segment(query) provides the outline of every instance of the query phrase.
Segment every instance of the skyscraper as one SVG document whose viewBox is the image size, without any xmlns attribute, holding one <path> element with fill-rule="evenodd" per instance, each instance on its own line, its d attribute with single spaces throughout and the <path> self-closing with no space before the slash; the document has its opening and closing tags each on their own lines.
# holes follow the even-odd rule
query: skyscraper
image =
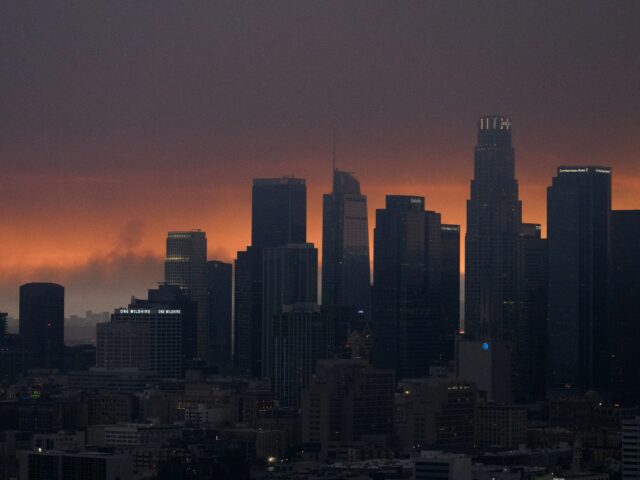
<svg viewBox="0 0 640 480">
<path fill-rule="evenodd" d="M 262 345 L 261 332 L 262 326 L 258 316 L 253 312 L 261 312 L 261 283 L 262 279 L 260 276 L 257 287 L 255 284 L 256 276 L 254 272 L 258 267 L 253 259 L 257 256 L 249 246 L 246 251 L 237 252 L 237 257 L 234 263 L 234 338 L 234 367 L 239 373 L 250 374 L 257 377 L 261 376 L 261 349 Z"/>
<path fill-rule="evenodd" d="M 252 247 L 259 249 L 266 247 L 275 247 L 292 243 L 306 243 L 306 185 L 304 179 L 285 177 L 280 178 L 255 179 L 253 183 L 252 196 Z"/>
<path fill-rule="evenodd" d="M 209 363 L 219 367 L 227 367 L 231 364 L 232 326 L 232 265 L 221 261 L 207 261 L 207 287 L 209 302 Z"/>
<path fill-rule="evenodd" d="M 425 318 L 428 327 L 427 334 L 427 342 L 423 347 L 427 356 L 428 366 L 445 365 L 452 359 L 455 332 L 451 331 L 443 314 L 442 293 L 442 282 L 443 278 L 442 267 L 442 235 L 441 214 L 433 211 L 425 211 L 424 256 L 424 282 L 426 308 L 425 313 Z"/>
<path fill-rule="evenodd" d="M 281 406 L 299 408 L 302 392 L 306 389 L 320 359 L 330 359 L 331 331 L 328 315 L 316 304 L 299 303 L 292 305 L 286 305 L 280 313 L 274 316 L 272 332 L 273 336 L 272 351 L 273 357 L 272 380 L 273 391 Z"/>
<path fill-rule="evenodd" d="M 427 318 L 427 297 L 425 287 L 425 214 L 423 197 L 387 195 L 386 200 L 386 208 L 376 210 L 376 223 L 374 231 L 374 280 L 373 293 L 374 321 L 374 366 L 394 370 L 398 379 L 419 376 L 428 373 L 428 354 L 426 346 L 429 341 L 430 327 Z"/>
<path fill-rule="evenodd" d="M 166 244 L 165 275 L 165 283 L 181 287 L 197 305 L 197 354 L 203 361 L 208 361 L 208 353 L 209 325 L 207 283 L 206 273 L 207 251 L 207 242 L 205 232 L 197 231 L 173 231 L 168 233 Z"/>
<path fill-rule="evenodd" d="M 131 308 L 116 309 L 112 315 L 110 323 L 100 323 L 96 325 L 97 337 L 96 359 L 98 367 L 111 368 L 138 368 L 142 370 L 155 372 L 165 377 L 178 378 L 182 373 L 182 312 L 178 309 L 138 308 Z"/>
<path fill-rule="evenodd" d="M 457 329 L 457 321 L 451 321 L 451 305 L 443 303 L 443 283 L 448 287 L 459 277 L 459 266 L 455 266 L 455 241 L 447 240 L 447 245 L 443 246 L 443 233 L 440 214 L 432 211 L 424 211 L 424 197 L 388 195 L 386 199 L 386 208 L 376 210 L 376 226 L 374 230 L 374 285 L 373 289 L 374 335 L 374 363 L 379 367 L 393 369 L 399 379 L 429 374 L 429 366 L 445 365 L 453 359 L 454 336 Z"/>
<path fill-rule="evenodd" d="M 285 246 L 264 248 L 263 252 L 262 279 L 262 326 L 261 330 L 262 348 L 262 377 L 271 377 L 273 373 L 274 360 L 273 355 L 273 328 L 275 317 L 281 313 L 285 306 L 300 303 L 317 304 L 317 280 L 318 272 L 317 249 L 311 244 L 290 244 Z"/>
<path fill-rule="evenodd" d="M 465 284 L 465 334 L 481 339 L 513 338 L 516 324 L 518 287 L 517 278 L 517 250 L 521 221 L 521 203 L 518 197 L 518 185 L 515 178 L 514 151 L 512 144 L 510 119 L 502 116 L 486 116 L 479 119 L 478 141 L 475 148 L 474 177 L 471 183 L 471 193 L 467 205 L 466 257 Z"/>
<path fill-rule="evenodd" d="M 197 304 L 189 296 L 186 291 L 176 285 L 160 284 L 158 289 L 148 289 L 148 299 L 143 299 L 133 298 L 129 307 L 133 309 L 149 309 L 180 310 L 181 314 L 182 347 L 183 367 L 188 368 L 193 365 L 193 360 L 197 358 Z M 199 360 L 196 364 L 200 364 Z"/>
<path fill-rule="evenodd" d="M 610 251 L 611 267 L 610 276 L 610 318 L 612 329 L 610 349 L 613 355 L 612 370 L 612 389 L 614 400 L 626 406 L 636 406 L 640 398 L 640 348 L 640 340 L 640 303 L 637 296 L 640 291 L 640 250 L 637 243 L 640 238 L 640 210 L 615 210 L 611 212 Z"/>
<path fill-rule="evenodd" d="M 444 333 L 446 337 L 443 350 L 444 360 L 449 361 L 454 360 L 454 351 L 455 337 L 460 329 L 460 225 L 441 224 L 441 269 L 442 273 L 441 282 L 441 292 L 442 320 L 444 328 Z"/>
<path fill-rule="evenodd" d="M 515 359 L 515 364 L 521 368 L 515 368 L 513 383 L 516 400 L 526 402 L 544 399 L 546 387 L 545 382 L 545 370 L 546 356 L 548 267 L 547 240 L 541 237 L 541 225 L 537 224 L 523 223 L 520 237 L 519 250 L 519 265 L 521 294 L 520 299 L 521 305 L 516 338 Z"/>
<path fill-rule="evenodd" d="M 306 244 L 306 185 L 304 179 L 283 177 L 267 179 L 254 179 L 252 194 L 252 244 L 245 251 L 239 252 L 235 264 L 235 355 L 234 364 L 239 371 L 259 377 L 263 374 L 263 284 L 263 250 L 268 247 L 278 247 L 291 244 Z"/>
<path fill-rule="evenodd" d="M 607 299 L 608 293 L 609 226 L 611 202 L 611 169 L 607 167 L 575 166 L 560 166 L 548 190 L 547 214 L 549 262 L 547 373 L 550 389 L 569 388 L 583 391 L 606 388 L 608 373 L 608 346 L 609 332 Z"/>
<path fill-rule="evenodd" d="M 30 353 L 29 367 L 50 368 L 64 369 L 64 286 L 52 283 L 29 283 L 20 286 L 20 306 L 19 333 L 24 346 Z"/>
<path fill-rule="evenodd" d="M 322 304 L 326 307 L 351 307 L 369 313 L 371 298 L 367 197 L 361 194 L 359 181 L 350 173 L 334 169 L 333 178 L 333 193 L 323 195 Z"/>
</svg>

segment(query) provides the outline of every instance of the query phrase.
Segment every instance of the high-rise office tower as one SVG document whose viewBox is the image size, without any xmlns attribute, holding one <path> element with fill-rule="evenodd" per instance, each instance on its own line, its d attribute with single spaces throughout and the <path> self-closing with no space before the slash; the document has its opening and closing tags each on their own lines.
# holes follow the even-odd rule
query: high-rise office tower
<svg viewBox="0 0 640 480">
<path fill-rule="evenodd" d="M 380 368 L 390 369 L 394 371 L 398 379 L 426 375 L 429 367 L 427 345 L 430 340 L 429 335 L 433 333 L 427 317 L 427 297 L 425 285 L 425 214 L 423 197 L 387 195 L 386 200 L 386 208 L 376 210 L 376 223 L 374 231 L 374 283 L 373 290 L 374 344 L 374 365 Z"/>
<path fill-rule="evenodd" d="M 206 270 L 207 254 L 207 241 L 205 232 L 198 231 L 173 231 L 168 233 L 166 244 L 165 275 L 165 283 L 178 286 L 187 292 L 190 297 L 197 305 L 197 356 L 204 361 L 208 361 L 209 318 Z"/>
<path fill-rule="evenodd" d="M 29 283 L 20 286 L 20 304 L 19 333 L 24 346 L 30 353 L 29 366 L 39 368 L 51 368 L 64 369 L 64 286 L 52 283 Z"/>
<path fill-rule="evenodd" d="M 371 297 L 367 197 L 361 194 L 359 182 L 352 174 L 334 169 L 333 178 L 333 193 L 323 195 L 322 304 L 326 307 L 350 307 L 369 313 Z"/>
<path fill-rule="evenodd" d="M 176 285 L 160 284 L 158 289 L 148 289 L 148 299 L 143 299 L 133 298 L 129 307 L 133 309 L 150 309 L 152 308 L 168 310 L 180 310 L 181 314 L 181 318 L 183 367 L 187 368 L 193 365 L 193 360 L 197 358 L 197 304 L 191 299 L 186 291 Z M 196 361 L 196 366 L 200 363 Z"/>
<path fill-rule="evenodd" d="M 514 151 L 512 144 L 510 119 L 502 116 L 486 116 L 479 119 L 478 141 L 475 148 L 474 177 L 471 183 L 471 193 L 467 205 L 466 257 L 465 282 L 465 333 L 478 339 L 513 338 L 516 323 L 518 286 L 517 279 L 517 250 L 521 221 L 521 203 L 518 197 L 518 185 L 515 178 Z"/>
<path fill-rule="evenodd" d="M 306 243 L 306 185 L 304 179 L 281 177 L 283 178 L 255 179 L 253 183 L 252 196 L 252 247 L 259 249 L 267 247 L 275 247 L 292 243 Z"/>
<path fill-rule="evenodd" d="M 262 314 L 263 310 L 262 287 L 263 250 L 268 247 L 278 247 L 291 244 L 306 244 L 306 185 L 304 179 L 284 177 L 268 179 L 254 179 L 252 193 L 252 245 L 245 251 L 239 252 L 235 264 L 235 334 L 234 365 L 240 371 L 260 378 L 263 372 L 263 353 Z"/>
<path fill-rule="evenodd" d="M 441 227 L 441 262 L 440 262 L 442 274 L 441 281 L 441 292 L 442 320 L 444 328 L 444 333 L 446 337 L 443 346 L 444 361 L 450 361 L 454 359 L 454 350 L 455 338 L 460 329 L 460 225 L 442 224 Z"/>
<path fill-rule="evenodd" d="M 273 328 L 275 317 L 281 313 L 285 306 L 298 303 L 317 304 L 317 299 L 318 253 L 313 244 L 291 244 L 285 246 L 264 248 L 263 252 L 262 279 L 262 326 L 261 330 L 262 348 L 262 377 L 271 377 L 273 373 L 274 360 L 273 355 Z"/>
<path fill-rule="evenodd" d="M 392 369 L 399 379 L 420 376 L 428 374 L 430 365 L 442 364 L 444 331 L 441 312 L 440 287 L 442 278 L 440 253 L 441 233 L 440 214 L 424 210 L 424 197 L 387 195 L 386 208 L 376 210 L 376 225 L 374 231 L 374 264 L 373 307 L 374 329 L 374 364 L 380 368 Z"/>
<path fill-rule="evenodd" d="M 425 211 L 424 256 L 424 264 L 425 268 L 424 281 L 426 308 L 426 319 L 428 327 L 427 342 L 423 347 L 427 356 L 428 366 L 442 366 L 447 364 L 452 358 L 454 343 L 455 331 L 452 331 L 443 313 L 442 297 L 443 293 L 442 284 L 443 278 L 442 261 L 442 229 L 441 214 L 433 211 Z"/>
<path fill-rule="evenodd" d="M 182 373 L 182 312 L 178 309 L 148 308 L 130 308 L 116 309 L 112 315 L 110 323 L 100 323 L 96 325 L 96 358 L 98 367 L 111 368 L 138 368 L 142 370 L 155 372 L 165 377 L 178 378 Z"/>
<path fill-rule="evenodd" d="M 234 266 L 234 333 L 233 340 L 234 344 L 233 359 L 234 368 L 239 372 L 245 374 L 250 374 L 257 377 L 261 376 L 261 348 L 262 344 L 261 333 L 262 324 L 257 322 L 254 313 L 261 311 L 261 294 L 254 282 L 255 276 L 253 272 L 256 266 L 253 260 L 255 256 L 252 247 L 248 247 L 246 251 L 238 251 Z M 262 280 L 260 276 L 259 286 Z"/>
<path fill-rule="evenodd" d="M 302 392 L 306 389 L 320 359 L 330 359 L 331 349 L 331 331 L 329 319 L 325 311 L 316 304 L 299 303 L 284 306 L 282 312 L 274 316 L 272 352 L 273 357 L 272 380 L 273 391 L 281 406 L 299 408 Z"/>
<path fill-rule="evenodd" d="M 611 169 L 607 167 L 575 166 L 560 166 L 547 193 L 548 259 L 549 257 L 547 371 L 548 385 L 551 389 L 568 388 L 583 391 L 606 388 L 608 373 L 608 344 L 609 334 L 607 298 L 608 294 L 609 227 L 611 203 Z"/>
<path fill-rule="evenodd" d="M 640 398 L 640 348 L 640 303 L 637 296 L 640 291 L 640 251 L 638 244 L 640 237 L 640 210 L 615 210 L 611 212 L 610 233 L 610 283 L 609 296 L 610 320 L 612 324 L 611 348 L 612 354 L 612 391 L 615 401 L 626 406 L 636 406 Z"/>
<path fill-rule="evenodd" d="M 227 367 L 231 364 L 232 326 L 232 264 L 220 261 L 207 261 L 207 286 L 209 301 L 209 363 L 218 367 Z"/>
<path fill-rule="evenodd" d="M 513 387 L 516 401 L 527 402 L 544 399 L 546 390 L 545 379 L 547 312 L 548 265 L 547 250 L 547 240 L 541 237 L 541 226 L 537 224 L 523 223 L 520 237 L 519 250 L 519 265 L 521 294 L 520 299 L 520 312 L 516 337 L 515 364 L 522 367 L 514 369 Z"/>
</svg>

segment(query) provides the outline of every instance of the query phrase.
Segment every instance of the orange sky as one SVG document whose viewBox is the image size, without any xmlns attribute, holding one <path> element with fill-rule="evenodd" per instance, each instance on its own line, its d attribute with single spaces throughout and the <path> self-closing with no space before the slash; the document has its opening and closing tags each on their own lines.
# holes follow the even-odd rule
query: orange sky
<svg viewBox="0 0 640 480">
<path fill-rule="evenodd" d="M 109 309 L 125 303 L 131 294 L 141 295 L 163 277 L 160 260 L 164 252 L 164 241 L 167 230 L 199 228 L 207 232 L 210 258 L 232 261 L 237 250 L 245 247 L 250 240 L 251 178 L 240 184 L 215 182 L 215 175 L 202 171 L 186 174 L 175 172 L 157 175 L 151 180 L 144 175 L 114 176 L 56 176 L 28 177 L 30 191 L 24 195 L 28 208 L 16 202 L 5 209 L 11 228 L 5 229 L 0 264 L 4 272 L 3 285 L 9 291 L 0 299 L 10 306 L 15 305 L 18 284 L 22 282 L 52 280 L 68 284 L 69 313 L 79 313 L 87 309 Z M 464 233 L 472 156 L 468 155 L 467 168 L 459 177 L 446 180 L 433 171 L 433 181 L 418 174 L 413 182 L 398 169 L 396 176 L 383 180 L 374 177 L 376 172 L 366 170 L 358 176 L 369 199 L 370 230 L 372 235 L 376 208 L 382 208 L 386 193 L 425 195 L 427 208 L 443 213 L 443 222 L 460 224 Z M 317 182 L 308 176 L 308 239 L 321 249 L 322 194 L 329 190 L 329 175 L 318 171 Z M 545 223 L 546 184 L 536 179 L 529 181 L 519 178 L 524 221 Z M 637 177 L 614 174 L 614 208 L 640 208 L 640 187 Z M 12 191 L 12 185 L 5 180 L 3 188 Z M 16 177 L 14 184 L 20 186 L 20 179 Z M 291 172 L 304 177 L 304 172 Z M 549 179 L 553 169 L 547 168 Z M 16 297 L 11 298 L 12 288 Z"/>
</svg>

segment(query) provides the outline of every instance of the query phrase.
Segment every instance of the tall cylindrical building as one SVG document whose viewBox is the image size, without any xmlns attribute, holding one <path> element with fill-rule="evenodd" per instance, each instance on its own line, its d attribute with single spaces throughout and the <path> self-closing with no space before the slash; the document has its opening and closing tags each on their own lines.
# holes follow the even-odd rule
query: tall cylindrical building
<svg viewBox="0 0 640 480">
<path fill-rule="evenodd" d="M 29 283 L 20 286 L 20 306 L 19 333 L 24 346 L 29 352 L 29 366 L 35 368 L 41 368 L 64 369 L 64 287 L 54 283 Z"/>
</svg>

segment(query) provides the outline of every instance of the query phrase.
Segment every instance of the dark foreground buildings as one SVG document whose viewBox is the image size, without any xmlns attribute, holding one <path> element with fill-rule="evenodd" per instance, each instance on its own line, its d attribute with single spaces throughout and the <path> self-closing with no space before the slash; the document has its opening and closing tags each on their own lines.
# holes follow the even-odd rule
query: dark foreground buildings
<svg viewBox="0 0 640 480">
<path fill-rule="evenodd" d="M 64 369 L 64 286 L 52 283 L 28 283 L 20 287 L 20 314 L 19 333 L 24 346 L 29 352 L 28 367 L 37 368 Z"/>
<path fill-rule="evenodd" d="M 563 166 L 558 168 L 557 174 L 548 190 L 548 212 L 549 284 L 549 314 L 547 353 L 548 363 L 547 379 L 550 389 L 569 389 L 581 392 L 608 389 L 610 334 L 608 319 L 609 229 L 611 202 L 611 169 L 607 167 L 587 166 Z"/>
</svg>

